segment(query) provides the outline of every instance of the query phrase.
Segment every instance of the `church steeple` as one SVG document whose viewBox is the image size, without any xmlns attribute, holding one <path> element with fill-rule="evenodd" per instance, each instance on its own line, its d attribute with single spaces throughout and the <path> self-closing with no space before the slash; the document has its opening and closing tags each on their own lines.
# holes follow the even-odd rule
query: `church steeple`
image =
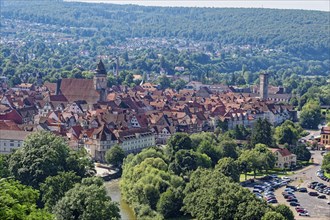
<svg viewBox="0 0 330 220">
<path fill-rule="evenodd" d="M 96 75 L 107 75 L 107 73 L 104 65 L 101 59 L 100 60 L 98 64 L 97 63 Z"/>
<path fill-rule="evenodd" d="M 107 73 L 104 65 L 102 61 L 103 60 L 100 60 L 95 71 L 95 75 L 93 80 L 94 84 L 94 88 L 100 93 L 100 97 L 99 101 L 104 101 L 106 100 L 107 92 Z"/>
</svg>

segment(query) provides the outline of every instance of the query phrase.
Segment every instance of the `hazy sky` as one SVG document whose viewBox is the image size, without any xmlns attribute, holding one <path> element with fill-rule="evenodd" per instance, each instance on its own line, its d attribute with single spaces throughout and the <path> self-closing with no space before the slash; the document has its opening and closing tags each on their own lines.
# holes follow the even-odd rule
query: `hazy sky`
<svg viewBox="0 0 330 220">
<path fill-rule="evenodd" d="M 213 1 L 207 0 L 166 0 L 161 1 L 157 0 L 67 0 L 70 1 L 93 2 L 100 2 L 120 4 L 135 4 L 149 6 L 175 6 L 198 7 L 227 7 L 264 8 L 294 9 L 317 10 L 326 11 L 330 11 L 330 0 L 268 0 L 214 0 Z"/>
</svg>

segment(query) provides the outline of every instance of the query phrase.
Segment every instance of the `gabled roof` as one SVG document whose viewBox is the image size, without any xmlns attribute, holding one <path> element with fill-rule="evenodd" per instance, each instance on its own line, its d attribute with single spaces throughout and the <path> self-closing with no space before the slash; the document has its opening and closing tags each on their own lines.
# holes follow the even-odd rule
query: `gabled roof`
<svg viewBox="0 0 330 220">
<path fill-rule="evenodd" d="M 330 136 L 330 127 L 322 127 L 321 131 L 321 135 L 324 134 L 329 134 Z"/>
<path fill-rule="evenodd" d="M 278 152 L 282 155 L 281 156 L 285 157 L 286 156 L 295 155 L 293 154 L 286 148 L 272 148 L 270 149 L 273 153 Z"/>
<path fill-rule="evenodd" d="M 64 95 L 60 94 L 61 95 L 50 95 L 50 96 L 49 98 L 51 102 L 68 102 L 68 101 L 66 97 Z"/>
<path fill-rule="evenodd" d="M 21 141 L 25 140 L 26 137 L 30 134 L 32 133 L 30 132 L 14 130 L 1 130 L 0 140 L 17 140 Z"/>
<path fill-rule="evenodd" d="M 98 102 L 100 96 L 98 92 L 95 90 L 93 80 L 89 79 L 72 79 L 64 78 L 63 80 L 62 78 L 60 89 L 62 93 L 67 99 L 70 102 L 81 100 L 85 100 L 88 103 L 93 104 Z"/>
</svg>

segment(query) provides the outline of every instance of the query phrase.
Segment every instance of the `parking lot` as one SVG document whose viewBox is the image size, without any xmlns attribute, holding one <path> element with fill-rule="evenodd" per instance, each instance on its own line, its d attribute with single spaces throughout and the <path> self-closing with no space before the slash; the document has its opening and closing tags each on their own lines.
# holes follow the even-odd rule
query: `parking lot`
<svg viewBox="0 0 330 220">
<path fill-rule="evenodd" d="M 272 205 L 283 204 L 289 206 L 295 215 L 295 218 L 298 220 L 310 219 L 325 220 L 330 220 L 330 205 L 326 203 L 330 200 L 330 195 L 328 195 L 319 190 L 321 192 L 318 192 L 314 189 L 307 187 L 309 183 L 314 182 L 318 182 L 325 189 L 330 186 L 330 182 L 325 181 L 317 176 L 317 172 L 320 168 L 320 164 L 322 160 L 321 152 L 314 151 L 312 154 L 315 164 L 308 167 L 304 169 L 298 171 L 293 175 L 288 177 L 292 180 L 285 185 L 283 181 L 289 179 L 272 178 L 265 180 L 256 180 L 254 184 L 248 186 L 251 191 L 255 191 L 256 196 L 267 201 L 270 203 L 275 203 Z M 282 194 L 285 190 L 287 195 L 288 193 L 287 184 L 294 187 L 306 188 L 307 192 L 300 192 L 292 190 L 285 198 Z M 310 196 L 308 192 L 316 192 L 320 195 L 324 195 L 327 197 L 324 199 L 318 198 L 318 196 Z M 290 199 L 298 202 L 300 208 L 295 209 L 295 204 L 291 204 L 286 199 Z M 263 186 L 263 187 L 259 194 L 253 185 L 257 185 L 257 188 L 261 188 L 258 186 Z M 274 187 L 274 193 L 269 193 L 269 182 L 273 188 Z M 308 217 L 298 215 L 303 212 L 308 213 Z M 273 187 L 277 184 L 282 185 L 280 186 Z M 268 193 L 264 193 L 265 190 Z"/>
<path fill-rule="evenodd" d="M 285 188 L 283 187 L 278 190 L 277 190 L 275 194 L 278 199 L 278 203 L 280 204 L 284 204 L 290 207 L 293 212 L 294 213 L 297 220 L 302 219 L 312 219 L 329 220 L 330 218 L 330 205 L 327 204 L 328 199 L 318 199 L 317 197 L 309 196 L 308 193 L 296 192 L 294 194 L 299 202 L 300 206 L 307 210 L 310 216 L 311 217 L 305 217 L 301 216 L 296 212 L 295 207 L 289 205 L 289 204 L 286 200 L 282 195 L 282 191 L 283 192 Z M 308 188 L 308 192 L 313 191 L 315 191 Z"/>
</svg>

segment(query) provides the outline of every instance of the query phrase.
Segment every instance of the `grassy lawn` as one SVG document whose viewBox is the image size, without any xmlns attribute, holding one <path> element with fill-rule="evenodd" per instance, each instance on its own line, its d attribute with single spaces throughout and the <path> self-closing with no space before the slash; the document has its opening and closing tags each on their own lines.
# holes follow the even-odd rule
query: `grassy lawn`
<svg viewBox="0 0 330 220">
<path fill-rule="evenodd" d="M 324 172 L 324 175 L 328 178 L 330 178 L 330 173 Z"/>
</svg>

